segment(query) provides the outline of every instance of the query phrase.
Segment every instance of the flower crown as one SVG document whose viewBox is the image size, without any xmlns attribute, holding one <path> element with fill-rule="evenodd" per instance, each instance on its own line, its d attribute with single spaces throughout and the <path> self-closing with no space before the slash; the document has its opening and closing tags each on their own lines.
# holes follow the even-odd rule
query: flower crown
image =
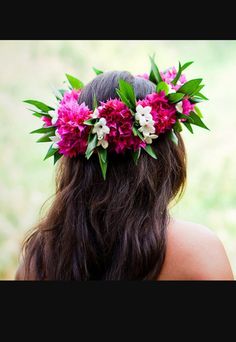
<svg viewBox="0 0 236 342">
<path fill-rule="evenodd" d="M 207 99 L 200 91 L 204 87 L 200 78 L 187 81 L 185 76 L 182 72 L 194 62 L 188 62 L 184 64 L 179 63 L 178 71 L 174 66 L 163 72 L 160 72 L 153 58 L 150 56 L 151 66 L 150 74 L 137 75 L 153 82 L 156 86 L 156 91 L 137 101 L 133 86 L 122 79 L 119 80 L 119 87 L 116 91 L 120 99 L 111 99 L 98 103 L 94 95 L 93 108 L 89 108 L 85 103 L 79 104 L 78 101 L 81 91 L 84 86 L 82 82 L 73 76 L 66 74 L 70 89 L 62 89 L 56 90 L 55 95 L 58 102 L 56 108 L 54 108 L 36 100 L 26 100 L 25 102 L 34 106 L 33 115 L 43 120 L 43 126 L 31 132 L 44 134 L 36 142 L 52 142 L 44 159 L 54 156 L 54 164 L 64 155 L 68 157 L 74 157 L 83 153 L 88 160 L 95 151 L 98 156 L 103 177 L 105 180 L 108 161 L 107 152 L 123 153 L 127 150 L 131 150 L 134 161 L 137 164 L 142 149 L 156 160 L 157 156 L 151 146 L 153 141 L 157 139 L 159 135 L 167 132 L 173 143 L 178 144 L 178 139 L 175 133 L 182 131 L 182 124 L 193 134 L 192 124 L 208 129 L 202 120 L 202 114 L 196 104 Z M 97 75 L 104 73 L 100 70 L 93 68 Z"/>
</svg>

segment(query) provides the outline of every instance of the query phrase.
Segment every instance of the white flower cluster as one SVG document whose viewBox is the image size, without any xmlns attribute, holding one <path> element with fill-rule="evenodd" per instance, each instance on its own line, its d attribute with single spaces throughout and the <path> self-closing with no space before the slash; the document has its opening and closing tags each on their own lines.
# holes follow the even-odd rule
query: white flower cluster
<svg viewBox="0 0 236 342">
<path fill-rule="evenodd" d="M 100 118 L 98 122 L 96 122 L 93 128 L 92 133 L 97 134 L 98 138 L 98 141 L 97 146 L 101 145 L 105 150 L 108 146 L 108 141 L 104 139 L 107 133 L 108 135 L 110 131 L 110 129 L 106 124 L 106 119 L 104 118 Z M 97 109 L 96 108 L 92 116 L 93 118 L 97 118 L 99 113 Z"/>
<path fill-rule="evenodd" d="M 154 125 L 155 123 L 152 116 L 151 111 L 151 107 L 149 106 L 143 107 L 142 105 L 138 105 L 136 108 L 135 119 L 139 122 L 140 128 L 137 129 L 143 134 L 144 140 L 147 144 L 151 144 L 152 143 L 152 139 L 154 139 L 158 138 L 158 135 L 154 134 L 155 133 L 155 129 Z"/>
</svg>

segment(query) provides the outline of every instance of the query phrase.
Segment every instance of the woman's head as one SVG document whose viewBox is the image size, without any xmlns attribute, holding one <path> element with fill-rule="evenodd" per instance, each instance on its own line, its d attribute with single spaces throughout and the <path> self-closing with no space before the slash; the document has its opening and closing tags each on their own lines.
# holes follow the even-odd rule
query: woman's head
<svg viewBox="0 0 236 342">
<path fill-rule="evenodd" d="M 57 177 L 57 187 L 54 201 L 47 214 L 25 242 L 25 256 L 28 270 L 33 262 L 36 278 L 85 280 L 92 279 L 155 279 L 160 271 L 165 256 L 165 234 L 168 221 L 168 206 L 170 202 L 183 188 L 186 176 L 186 163 L 184 144 L 178 133 L 178 146 L 173 143 L 166 133 L 161 135 L 151 144 L 157 155 L 157 160 L 142 152 L 136 166 L 129 150 L 122 154 L 110 153 L 106 181 L 102 178 L 99 162 L 94 153 L 88 161 L 82 154 L 72 159 L 64 157 L 58 162 Z M 142 100 L 146 95 L 155 91 L 155 85 L 150 81 L 140 77 L 135 77 L 127 72 L 114 71 L 101 74 L 84 87 L 79 98 L 79 103 L 84 103 L 92 109 L 95 94 L 97 101 L 104 101 L 117 98 L 118 79 L 123 79 L 133 85 L 136 98 Z"/>
</svg>

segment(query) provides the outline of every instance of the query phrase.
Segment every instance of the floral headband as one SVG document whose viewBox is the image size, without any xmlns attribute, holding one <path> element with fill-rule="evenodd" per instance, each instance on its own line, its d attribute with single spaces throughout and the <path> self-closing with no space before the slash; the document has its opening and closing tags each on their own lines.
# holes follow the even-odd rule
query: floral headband
<svg viewBox="0 0 236 342">
<path fill-rule="evenodd" d="M 137 164 L 142 149 L 156 160 L 157 156 L 151 146 L 154 139 L 158 139 L 159 135 L 168 132 L 168 136 L 177 145 L 178 139 L 175 133 L 182 131 L 182 124 L 193 134 L 192 124 L 208 129 L 202 120 L 202 114 L 196 104 L 207 99 L 200 91 L 204 87 L 200 78 L 187 81 L 185 76 L 182 72 L 194 62 L 188 62 L 183 65 L 179 64 L 178 70 L 174 67 L 168 69 L 164 72 L 160 72 L 153 58 L 150 56 L 151 66 L 150 74 L 137 75 L 153 82 L 156 86 L 155 92 L 149 94 L 142 100 L 136 100 L 133 86 L 122 79 L 119 80 L 119 87 L 116 91 L 120 99 L 112 99 L 98 103 L 94 95 L 93 108 L 89 108 L 85 103 L 79 104 L 78 101 L 81 91 L 84 86 L 82 82 L 73 76 L 66 74 L 69 85 L 69 90 L 62 89 L 56 90 L 57 107 L 53 108 L 39 101 L 33 100 L 26 100 L 25 102 L 34 106 L 33 115 L 40 118 L 43 122 L 43 127 L 30 132 L 44 134 L 36 142 L 52 142 L 44 159 L 54 156 L 54 164 L 64 155 L 68 157 L 75 157 L 82 153 L 88 160 L 96 150 L 98 156 L 103 177 L 105 180 L 108 161 L 107 152 L 123 153 L 127 150 L 131 150 L 135 164 Z M 93 67 L 97 76 L 103 72 Z"/>
</svg>

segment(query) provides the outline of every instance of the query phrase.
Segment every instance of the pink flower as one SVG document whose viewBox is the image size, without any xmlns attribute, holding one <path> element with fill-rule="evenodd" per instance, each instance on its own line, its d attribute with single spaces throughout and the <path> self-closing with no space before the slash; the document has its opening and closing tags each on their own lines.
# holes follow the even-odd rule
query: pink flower
<svg viewBox="0 0 236 342">
<path fill-rule="evenodd" d="M 182 101 L 183 113 L 183 114 L 187 115 L 191 114 L 189 113 L 194 110 L 194 104 L 190 104 L 192 103 L 187 99 L 185 99 Z"/>
<path fill-rule="evenodd" d="M 90 127 L 82 123 L 86 120 L 89 119 L 92 112 L 87 106 L 83 103 L 79 105 L 78 102 L 79 92 L 74 90 L 65 93 L 63 99 L 60 103 L 58 109 L 57 130 L 62 139 L 58 142 L 59 152 L 60 153 L 70 157 L 74 157 L 81 153 L 85 153 L 87 146 L 87 141 Z"/>
<path fill-rule="evenodd" d="M 149 75 L 146 73 L 142 73 L 144 74 L 140 74 L 136 75 L 136 77 L 145 78 L 143 79 L 149 80 Z"/>
<path fill-rule="evenodd" d="M 174 91 L 178 91 L 178 90 L 183 84 L 187 82 L 187 80 L 184 74 L 181 74 L 181 75 L 176 85 L 173 85 L 171 82 L 173 81 L 177 74 L 177 71 L 175 67 L 171 67 L 164 72 L 160 72 L 162 79 L 162 80 L 168 84 L 170 84 L 172 89 L 176 90 Z"/>
<path fill-rule="evenodd" d="M 174 104 L 169 103 L 167 97 L 165 96 L 165 92 L 161 91 L 163 92 L 157 93 L 153 93 L 146 96 L 144 100 L 140 100 L 137 102 L 143 106 L 143 107 L 148 106 L 152 107 L 151 113 L 155 122 L 154 126 L 155 128 L 155 134 L 160 135 L 158 134 L 163 133 L 172 128 L 176 121 L 176 109 Z"/>
<path fill-rule="evenodd" d="M 42 116 L 42 120 L 43 120 L 45 124 L 44 125 L 45 127 L 49 127 L 52 126 L 52 120 L 51 122 L 52 119 L 46 116 Z"/>
<path fill-rule="evenodd" d="M 102 102 L 100 107 L 98 107 L 99 113 L 99 117 L 104 117 L 106 120 L 106 124 L 110 129 L 110 131 L 106 138 L 109 144 L 109 149 L 118 153 L 123 153 L 126 149 L 131 149 L 135 151 L 140 147 L 145 147 L 146 143 L 142 141 L 138 136 L 134 136 L 132 129 L 133 121 L 133 117 L 128 107 L 122 102 L 118 99 L 113 99 L 106 102 Z"/>
</svg>

